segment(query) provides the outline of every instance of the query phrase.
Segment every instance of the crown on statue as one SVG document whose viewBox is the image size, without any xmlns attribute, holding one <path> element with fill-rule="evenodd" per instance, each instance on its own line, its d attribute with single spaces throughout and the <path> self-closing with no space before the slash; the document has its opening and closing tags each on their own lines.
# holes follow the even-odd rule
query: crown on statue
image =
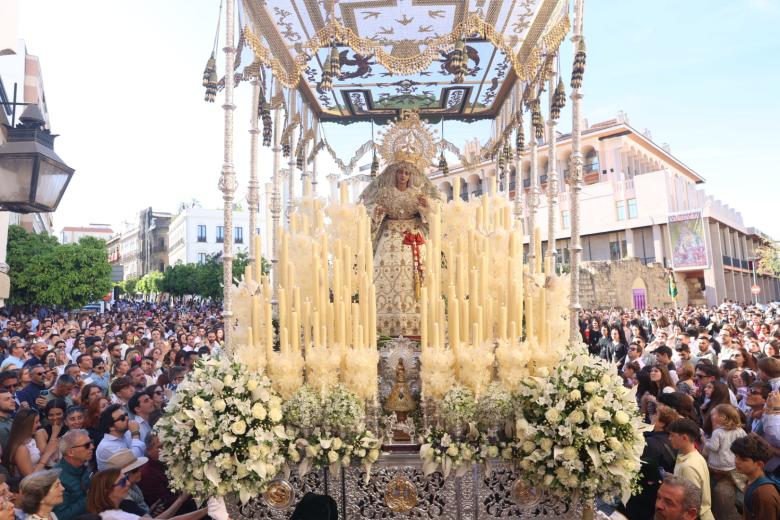
<svg viewBox="0 0 780 520">
<path fill-rule="evenodd" d="M 394 120 L 387 131 L 382 134 L 382 142 L 378 149 L 386 165 L 401 162 L 408 162 L 414 164 L 422 172 L 431 165 L 437 151 L 437 141 L 433 133 L 426 124 L 421 121 L 417 111 L 407 110 L 402 110 L 399 119 Z"/>
</svg>

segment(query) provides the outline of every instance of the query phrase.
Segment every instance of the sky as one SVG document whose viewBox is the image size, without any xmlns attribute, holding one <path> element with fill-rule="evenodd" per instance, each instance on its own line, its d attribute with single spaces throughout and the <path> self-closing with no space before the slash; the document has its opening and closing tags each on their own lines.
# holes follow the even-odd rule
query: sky
<svg viewBox="0 0 780 520">
<path fill-rule="evenodd" d="M 221 195 L 217 187 L 223 156 L 223 114 L 220 95 L 215 104 L 204 103 L 201 75 L 213 43 L 220 0 L 78 0 L 20 0 L 19 33 L 31 53 L 40 57 L 53 131 L 59 134 L 55 150 L 76 172 L 55 216 L 55 227 L 109 222 L 118 231 L 123 221 L 136 219 L 140 208 L 174 212 L 181 202 L 199 201 L 204 207 L 222 207 Z M 586 0 L 584 28 L 589 51 L 584 84 L 583 114 L 591 124 L 612 118 L 622 109 L 637 130 L 649 129 L 656 143 L 668 143 L 674 155 L 706 179 L 705 190 L 742 213 L 745 223 L 780 239 L 780 221 L 776 207 L 780 186 L 776 139 L 780 108 L 776 93 L 780 80 L 777 58 L 780 54 L 780 0 Z M 235 151 L 234 160 L 239 183 L 238 199 L 245 198 L 248 175 L 249 84 L 243 84 L 236 90 Z M 370 136 L 369 125 L 325 126 L 325 136 L 345 163 Z M 459 146 L 476 135 L 484 143 L 489 137 L 489 124 L 446 123 L 446 137 Z M 259 175 L 263 183 L 270 179 L 270 151 L 261 147 Z M 562 68 L 570 71 L 571 45 L 568 41 L 562 47 Z M 570 127 L 570 113 L 565 110 L 558 129 L 565 133 Z M 323 160 L 320 173 L 337 173 L 329 160 Z"/>
</svg>

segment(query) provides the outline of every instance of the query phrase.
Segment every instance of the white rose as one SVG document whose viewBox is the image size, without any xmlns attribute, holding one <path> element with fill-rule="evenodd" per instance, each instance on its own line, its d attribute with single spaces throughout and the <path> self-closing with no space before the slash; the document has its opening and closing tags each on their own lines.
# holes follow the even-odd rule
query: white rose
<svg viewBox="0 0 780 520">
<path fill-rule="evenodd" d="M 550 486 L 552 483 L 554 479 L 554 476 L 549 474 L 545 475 L 545 476 L 543 481 L 545 486 Z"/>
<path fill-rule="evenodd" d="M 545 418 L 551 423 L 555 423 L 559 421 L 560 419 L 560 412 L 555 408 L 549 408 L 545 413 Z"/>
<path fill-rule="evenodd" d="M 225 386 L 231 386 L 233 385 L 235 380 L 232 374 L 228 374 L 223 378 L 223 382 Z"/>
<path fill-rule="evenodd" d="M 247 427 L 246 423 L 242 420 L 238 420 L 240 421 L 237 421 L 231 425 L 231 430 L 234 434 L 239 435 L 243 435 L 246 431 Z"/>
<path fill-rule="evenodd" d="M 259 446 L 257 445 L 253 445 L 249 447 L 248 452 L 250 459 L 256 460 L 260 458 L 261 456 L 261 451 Z"/>
<path fill-rule="evenodd" d="M 575 475 L 571 475 L 568 480 L 568 486 L 572 488 L 580 487 L 579 486 L 579 480 L 577 476 Z"/>
<path fill-rule="evenodd" d="M 246 385 L 246 389 L 250 392 L 254 391 L 259 385 L 258 381 L 254 379 L 250 379 L 247 383 Z"/>
<path fill-rule="evenodd" d="M 277 422 L 281 421 L 283 416 L 282 413 L 281 408 L 277 407 L 272 407 L 274 408 L 271 408 L 268 415 L 271 421 L 276 423 Z"/>
<path fill-rule="evenodd" d="M 529 441 L 525 441 L 524 443 L 523 441 L 522 447 L 523 451 L 527 453 L 531 453 L 535 448 L 535 444 L 533 442 Z"/>
<path fill-rule="evenodd" d="M 212 407 L 216 412 L 220 412 L 224 411 L 226 407 L 226 402 L 222 399 L 218 399 L 212 403 Z"/>
<path fill-rule="evenodd" d="M 299 462 L 300 460 L 300 455 L 297 450 L 293 450 L 288 453 L 289 457 L 289 459 L 293 462 Z"/>
<path fill-rule="evenodd" d="M 447 452 L 446 452 L 448 456 L 453 457 L 457 456 L 458 454 L 458 449 L 457 445 L 453 444 L 448 447 Z"/>
<path fill-rule="evenodd" d="M 358 457 L 362 458 L 366 456 L 366 450 L 362 448 L 361 448 L 357 450 L 356 453 Z"/>
<path fill-rule="evenodd" d="M 317 446 L 307 446 L 305 450 L 306 456 L 309 458 L 313 458 L 317 456 L 318 451 L 316 447 Z"/>
<path fill-rule="evenodd" d="M 577 458 L 578 453 L 576 449 L 571 446 L 569 446 L 564 449 L 563 454 L 563 458 L 570 461 L 575 459 L 576 458 Z"/>
<path fill-rule="evenodd" d="M 330 450 L 327 455 L 329 463 L 334 463 L 338 461 L 339 459 L 339 453 L 333 450 Z"/>
<path fill-rule="evenodd" d="M 601 378 L 601 385 L 607 387 L 605 386 L 609 386 L 611 383 L 611 379 L 610 375 L 605 373 Z"/>
<path fill-rule="evenodd" d="M 593 381 L 589 381 L 584 384 L 584 390 L 588 393 L 593 393 L 598 389 L 599 385 L 598 383 Z"/>
<path fill-rule="evenodd" d="M 581 399 L 581 394 L 579 390 L 575 389 L 570 392 L 569 397 L 570 400 L 575 401 Z"/>
<path fill-rule="evenodd" d="M 501 452 L 501 454 L 502 458 L 508 460 L 512 458 L 512 449 L 510 448 L 504 448 Z"/>
<path fill-rule="evenodd" d="M 371 449 L 368 455 L 368 461 L 372 463 L 376 461 L 379 457 L 379 453 L 380 454 L 378 449 Z"/>
<path fill-rule="evenodd" d="M 540 446 L 543 451 L 548 452 L 552 449 L 553 445 L 553 441 L 551 439 L 547 438 L 543 438 L 540 442 Z"/>
<path fill-rule="evenodd" d="M 608 440 L 609 445 L 611 450 L 615 451 L 616 452 L 622 451 L 623 447 L 619 440 L 618 439 L 614 437 L 610 437 Z"/>
<path fill-rule="evenodd" d="M 584 413 L 579 410 L 575 410 L 570 414 L 568 418 L 570 422 L 574 424 L 578 424 L 582 423 L 585 419 L 585 417 Z"/>
<path fill-rule="evenodd" d="M 351 463 L 351 459 L 348 455 L 343 456 L 341 462 L 343 466 L 349 466 Z"/>
<path fill-rule="evenodd" d="M 494 446 L 489 446 L 487 450 L 487 456 L 490 458 L 495 458 L 497 457 L 499 452 L 498 447 Z"/>
<path fill-rule="evenodd" d="M 594 414 L 594 418 L 599 422 L 605 422 L 609 420 L 611 416 L 609 412 L 602 408 L 599 408 Z"/>
<path fill-rule="evenodd" d="M 603 442 L 605 439 L 605 434 L 603 429 L 599 426 L 591 426 L 587 431 L 588 436 L 595 442 Z"/>
<path fill-rule="evenodd" d="M 265 419 L 267 415 L 267 412 L 265 408 L 261 403 L 257 402 L 252 407 L 251 412 L 253 417 L 261 421 Z"/>
<path fill-rule="evenodd" d="M 339 437 L 335 437 L 333 440 L 332 445 L 332 449 L 337 450 L 338 450 L 343 446 L 343 442 L 342 441 Z"/>
<path fill-rule="evenodd" d="M 616 412 L 614 416 L 615 420 L 616 423 L 620 425 L 624 425 L 628 423 L 630 419 L 629 415 L 625 412 L 621 410 L 617 412 Z"/>
</svg>

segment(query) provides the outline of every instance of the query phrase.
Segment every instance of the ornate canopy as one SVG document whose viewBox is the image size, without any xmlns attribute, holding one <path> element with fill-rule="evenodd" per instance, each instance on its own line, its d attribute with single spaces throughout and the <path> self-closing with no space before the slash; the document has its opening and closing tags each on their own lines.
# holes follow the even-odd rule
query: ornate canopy
<svg viewBox="0 0 780 520">
<path fill-rule="evenodd" d="M 473 119 L 494 117 L 513 84 L 518 81 L 527 86 L 537 81 L 547 59 L 553 55 L 569 30 L 568 1 L 559 0 L 242 0 L 242 38 L 255 54 L 255 67 L 259 62 L 270 68 L 276 80 L 288 87 L 296 86 L 321 120 L 385 119 L 397 116 L 402 109 L 418 109 L 422 117 L 430 119 L 446 118 Z M 339 71 L 332 76 L 332 88 L 322 88 L 323 71 L 331 70 L 332 56 L 337 56 Z M 453 56 L 462 48 L 464 67 L 459 68 Z"/>
</svg>

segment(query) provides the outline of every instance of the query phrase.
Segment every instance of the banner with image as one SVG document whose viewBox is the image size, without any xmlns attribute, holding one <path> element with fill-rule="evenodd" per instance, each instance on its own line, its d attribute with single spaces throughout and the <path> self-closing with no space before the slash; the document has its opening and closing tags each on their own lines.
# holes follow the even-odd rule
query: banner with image
<svg viewBox="0 0 780 520">
<path fill-rule="evenodd" d="M 672 264 L 674 269 L 686 269 L 705 268 L 709 265 L 701 210 L 692 210 L 668 215 L 668 225 L 670 237 Z"/>
</svg>

